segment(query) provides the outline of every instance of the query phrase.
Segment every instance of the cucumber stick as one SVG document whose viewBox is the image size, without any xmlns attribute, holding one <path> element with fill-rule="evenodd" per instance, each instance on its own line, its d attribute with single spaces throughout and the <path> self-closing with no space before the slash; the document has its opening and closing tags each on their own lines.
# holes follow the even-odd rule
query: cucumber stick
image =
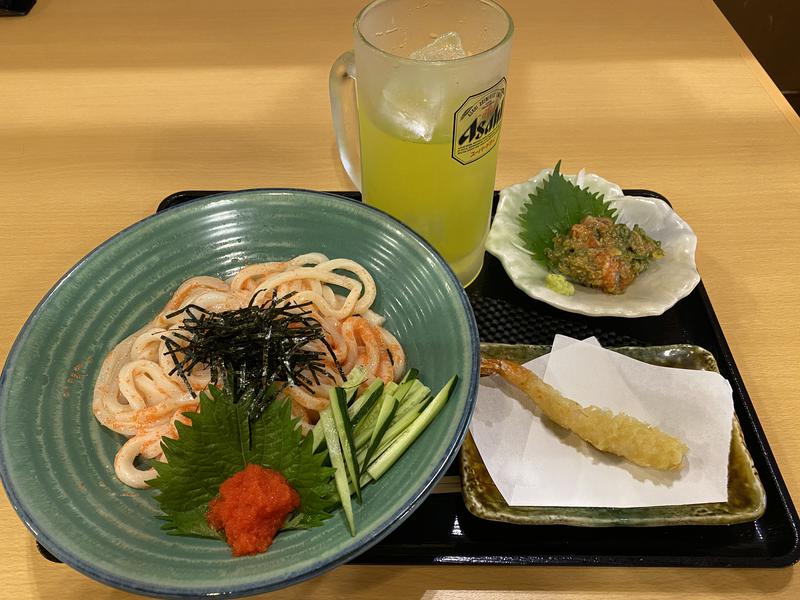
<svg viewBox="0 0 800 600">
<path fill-rule="evenodd" d="M 406 373 L 402 379 L 400 383 L 405 383 L 409 381 L 417 379 L 418 373 L 419 375 L 419 370 L 415 368 L 410 368 Z"/>
<path fill-rule="evenodd" d="M 330 389 L 330 407 L 321 412 L 319 422 L 312 431 L 314 451 L 325 443 L 331 466 L 335 469 L 334 480 L 344 514 L 352 535 L 355 535 L 355 523 L 351 495 L 355 494 L 360 503 L 362 499 L 361 488 L 369 482 L 379 479 L 402 455 L 432 421 L 448 400 L 457 381 L 454 375 L 432 399 L 429 389 L 417 379 L 417 370 L 411 369 L 400 383 L 375 381 L 356 398 L 358 388 L 364 379 L 364 374 L 352 373 L 343 387 Z"/>
<path fill-rule="evenodd" d="M 379 405 L 374 408 L 365 421 L 359 424 L 355 429 L 355 446 L 359 450 L 371 444 L 375 430 L 375 426 L 380 413 L 383 400 L 389 396 L 385 393 Z M 417 413 L 424 397 L 419 396 L 420 391 L 425 390 L 425 396 L 429 392 L 428 388 L 417 382 L 419 390 L 413 390 L 406 394 L 406 399 L 401 405 L 399 402 L 390 422 L 390 426 L 394 426 L 404 415 L 417 407 Z M 400 390 L 398 386 L 397 390 L 398 394 Z"/>
<path fill-rule="evenodd" d="M 358 388 L 367 376 L 366 370 L 363 366 L 357 365 L 350 373 L 343 386 L 348 402 L 352 399 Z M 320 447 L 325 438 L 322 428 L 316 426 L 311 430 L 312 438 L 312 449 L 316 452 Z"/>
<path fill-rule="evenodd" d="M 399 403 L 403 403 L 411 392 L 418 387 L 422 385 L 418 380 L 414 379 L 409 380 L 400 383 L 395 393 Z"/>
<path fill-rule="evenodd" d="M 352 424 L 348 415 L 346 393 L 342 388 L 332 388 L 330 391 L 330 409 L 334 419 L 338 436 L 347 470 L 350 480 L 354 484 L 356 496 L 360 504 L 362 500 L 359 482 L 360 477 L 359 466 L 356 456 L 356 450 L 353 437 L 353 431 Z"/>
<path fill-rule="evenodd" d="M 342 386 L 346 394 L 346 399 L 349 404 L 360 386 L 366 378 L 367 374 L 366 368 L 361 365 L 356 365 L 348 375 L 347 379 Z"/>
<path fill-rule="evenodd" d="M 407 412 L 419 407 L 428 396 L 430 392 L 430 389 L 420 384 L 406 394 L 406 396 L 396 412 L 394 420 L 395 422 Z"/>
<path fill-rule="evenodd" d="M 398 388 L 397 384 L 393 382 L 389 382 L 384 385 L 383 394 L 366 414 L 359 421 L 356 426 L 354 431 L 357 439 L 359 439 L 365 434 L 368 440 L 374 427 L 374 424 L 378 417 L 382 403 L 382 399 L 388 394 L 393 394 Z M 364 442 L 357 444 L 359 448 Z"/>
<path fill-rule="evenodd" d="M 398 435 L 388 448 L 370 465 L 366 467 L 366 471 L 373 480 L 379 479 L 400 457 L 432 421 L 447 401 L 450 396 L 458 378 L 455 374 L 424 409 L 413 423 Z"/>
<path fill-rule="evenodd" d="M 371 460 L 380 455 L 397 436 L 417 419 L 420 413 L 419 409 L 412 411 L 407 411 L 400 419 L 393 419 L 389 427 L 381 437 L 378 443 L 377 448 L 372 454 L 370 458 Z M 367 447 L 360 447 L 357 455 L 361 469 L 362 475 L 367 465 L 366 461 Z"/>
<path fill-rule="evenodd" d="M 321 449 L 322 443 L 326 440 L 323 428 L 319 421 L 311 431 L 312 439 L 312 449 L 314 453 Z"/>
<path fill-rule="evenodd" d="M 383 393 L 384 385 L 381 379 L 376 378 L 366 389 L 363 394 L 349 406 L 348 413 L 354 426 L 363 418 L 368 414 L 372 407 L 378 400 Z"/>
<path fill-rule="evenodd" d="M 377 450 L 381 440 L 389 427 L 392 419 L 398 407 L 398 401 L 394 394 L 384 395 L 381 406 L 380 411 L 372 432 L 366 454 L 363 460 L 365 465 L 368 465 L 373 454 Z"/>
<path fill-rule="evenodd" d="M 334 478 L 341 505 L 350 529 L 351 535 L 355 536 L 355 526 L 350 494 L 350 488 L 334 419 L 330 410 L 326 409 L 320 413 L 320 424 L 324 434 L 332 466 L 335 470 Z"/>
</svg>

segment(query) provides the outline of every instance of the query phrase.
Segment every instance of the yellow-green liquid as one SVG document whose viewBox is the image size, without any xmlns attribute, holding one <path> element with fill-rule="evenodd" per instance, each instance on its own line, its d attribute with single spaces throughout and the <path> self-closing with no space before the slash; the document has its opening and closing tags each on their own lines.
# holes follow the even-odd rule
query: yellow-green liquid
<svg viewBox="0 0 800 600">
<path fill-rule="evenodd" d="M 360 116 L 361 161 L 362 169 L 362 191 L 365 202 L 387 212 L 409 226 L 434 246 L 444 257 L 463 285 L 469 284 L 478 274 L 482 266 L 485 240 L 488 230 L 495 176 L 497 153 L 496 146 L 475 162 L 463 165 L 451 157 L 451 131 L 444 132 L 444 136 L 434 137 L 431 142 L 411 141 L 391 132 L 377 124 L 362 109 Z"/>
</svg>

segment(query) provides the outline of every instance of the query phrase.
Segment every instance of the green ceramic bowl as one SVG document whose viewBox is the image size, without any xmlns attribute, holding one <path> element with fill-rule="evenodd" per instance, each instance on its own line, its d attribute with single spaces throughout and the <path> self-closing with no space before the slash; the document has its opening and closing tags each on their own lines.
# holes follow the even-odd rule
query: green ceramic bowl
<svg viewBox="0 0 800 600">
<path fill-rule="evenodd" d="M 276 589 L 310 578 L 358 555 L 392 531 L 419 505 L 458 452 L 472 412 L 477 385 L 479 356 L 477 328 L 463 289 L 443 260 L 428 244 L 396 220 L 368 206 L 336 196 L 300 190 L 254 190 L 216 196 L 192 202 L 141 221 L 110 239 L 82 260 L 53 287 L 28 320 L 10 352 L 0 380 L 0 475 L 15 510 L 40 542 L 59 559 L 87 575 L 115 587 L 159 597 L 238 596 Z M 104 356 L 118 342 L 154 317 L 181 281 L 202 273 L 226 278 L 248 263 L 281 260 L 312 251 L 358 260 L 374 275 L 379 291 L 375 309 L 387 317 L 386 325 L 405 346 L 409 366 L 416 366 L 430 388 L 439 389 L 454 372 L 461 378 L 456 391 L 436 420 L 383 478 L 365 489 L 363 505 L 354 504 L 357 534 L 351 538 L 339 510 L 324 526 L 306 531 L 283 532 L 266 554 L 233 559 L 227 546 L 219 541 L 166 536 L 160 529 L 153 492 L 129 489 L 117 480 L 111 463 L 124 438 L 100 426 L 91 411 L 93 385 Z"/>
</svg>

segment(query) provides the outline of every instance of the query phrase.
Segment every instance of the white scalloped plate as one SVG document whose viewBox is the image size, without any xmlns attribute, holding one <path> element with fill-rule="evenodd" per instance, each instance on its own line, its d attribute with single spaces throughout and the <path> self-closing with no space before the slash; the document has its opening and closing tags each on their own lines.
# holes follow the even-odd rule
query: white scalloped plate
<svg viewBox="0 0 800 600">
<path fill-rule="evenodd" d="M 700 280 L 695 263 L 696 236 L 687 223 L 666 203 L 658 199 L 643 197 L 624 196 L 620 187 L 594 174 L 564 177 L 594 192 L 601 192 L 619 214 L 619 221 L 628 225 L 639 224 L 653 238 L 661 242 L 665 257 L 652 263 L 621 295 L 606 294 L 600 291 L 576 284 L 574 296 L 564 296 L 547 288 L 544 281 L 547 270 L 534 260 L 524 248 L 517 219 L 528 197 L 552 171 L 548 168 L 529 180 L 501 190 L 499 203 L 487 241 L 487 250 L 499 259 L 515 285 L 531 297 L 566 311 L 591 316 L 639 317 L 660 315 L 693 290 Z"/>
</svg>

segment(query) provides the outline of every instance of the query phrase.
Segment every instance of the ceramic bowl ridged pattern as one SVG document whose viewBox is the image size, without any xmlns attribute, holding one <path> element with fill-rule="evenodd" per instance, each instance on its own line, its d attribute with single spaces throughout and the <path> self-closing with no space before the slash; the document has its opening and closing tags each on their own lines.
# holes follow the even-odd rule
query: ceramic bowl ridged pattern
<svg viewBox="0 0 800 600">
<path fill-rule="evenodd" d="M 461 285 L 438 254 L 402 224 L 374 209 L 337 196 L 296 190 L 253 190 L 201 199 L 148 218 L 119 233 L 82 260 L 53 287 L 24 326 L 9 355 L 0 382 L 0 472 L 10 500 L 31 531 L 59 559 L 91 577 L 126 590 L 163 597 L 248 594 L 275 589 L 311 577 L 359 554 L 391 531 L 419 505 L 457 453 L 471 416 L 478 376 L 478 338 L 474 319 Z M 354 504 L 357 535 L 351 538 L 339 510 L 322 528 L 281 533 L 267 554 L 233 559 L 228 547 L 219 541 L 169 536 L 160 531 L 153 491 L 130 489 L 117 480 L 111 463 L 124 438 L 97 423 L 91 408 L 94 381 L 104 357 L 116 343 L 152 319 L 182 280 L 201 273 L 226 278 L 246 264 L 286 259 L 309 251 L 358 260 L 371 272 L 379 288 L 375 310 L 387 317 L 386 325 L 405 346 L 409 365 L 420 369 L 422 379 L 433 389 L 439 389 L 453 373 L 461 377 L 457 389 L 437 418 L 385 477 L 365 489 L 363 505 Z"/>
<path fill-rule="evenodd" d="M 545 284 L 546 268 L 535 261 L 524 247 L 517 219 L 530 195 L 550 174 L 552 170 L 545 170 L 529 180 L 501 190 L 499 203 L 487 240 L 487 250 L 498 258 L 514 284 L 530 296 L 566 311 L 592 316 L 638 317 L 660 315 L 692 291 L 700 279 L 695 264 L 695 253 L 697 238 L 687 223 L 666 203 L 656 198 L 625 196 L 618 186 L 594 174 L 583 175 L 577 185 L 595 193 L 602 193 L 611 206 L 617 209 L 619 221 L 631 227 L 637 223 L 652 237 L 661 242 L 665 257 L 655 261 L 621 295 L 611 295 L 585 286 L 575 285 L 575 295 L 566 296 L 549 289 Z M 577 176 L 565 176 L 569 181 L 576 182 Z"/>
</svg>

